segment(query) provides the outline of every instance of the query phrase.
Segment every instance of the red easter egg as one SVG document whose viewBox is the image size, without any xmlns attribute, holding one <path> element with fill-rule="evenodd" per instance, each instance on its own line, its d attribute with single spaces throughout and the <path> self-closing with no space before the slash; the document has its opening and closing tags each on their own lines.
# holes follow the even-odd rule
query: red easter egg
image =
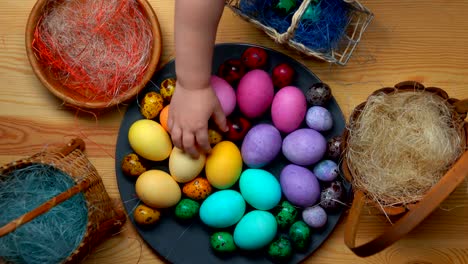
<svg viewBox="0 0 468 264">
<path fill-rule="evenodd" d="M 274 68 L 272 72 L 272 79 L 274 86 L 278 88 L 282 88 L 291 85 L 293 81 L 293 79 L 295 75 L 295 71 L 292 67 L 285 63 L 281 63 L 274 67 Z"/>
<path fill-rule="evenodd" d="M 222 78 L 232 85 L 234 84 L 244 76 L 246 72 L 245 66 L 242 64 L 241 60 L 237 59 L 229 59 L 224 62 L 220 66 L 218 70 L 218 76 Z"/>
<path fill-rule="evenodd" d="M 229 129 L 226 133 L 225 135 L 228 140 L 234 141 L 238 141 L 243 139 L 251 127 L 251 124 L 246 118 L 238 116 L 232 116 L 234 117 L 229 117 L 227 120 L 227 125 Z"/>
<path fill-rule="evenodd" d="M 261 48 L 257 47 L 250 47 L 244 51 L 241 57 L 242 62 L 247 68 L 252 69 L 257 69 L 262 68 L 267 64 L 268 56 L 265 50 Z"/>
</svg>

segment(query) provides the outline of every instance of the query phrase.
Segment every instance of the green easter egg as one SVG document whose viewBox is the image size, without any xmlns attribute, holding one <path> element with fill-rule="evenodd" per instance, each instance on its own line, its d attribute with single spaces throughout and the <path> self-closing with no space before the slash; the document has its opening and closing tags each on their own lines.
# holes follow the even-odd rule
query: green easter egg
<svg viewBox="0 0 468 264">
<path fill-rule="evenodd" d="M 232 252 L 236 250 L 236 246 L 234 242 L 233 236 L 230 233 L 226 232 L 217 232 L 213 234 L 212 234 L 210 238 L 210 242 L 211 246 L 215 251 L 223 253 Z"/>
<path fill-rule="evenodd" d="M 268 255 L 274 260 L 280 263 L 282 263 L 287 262 L 287 261 L 292 255 L 292 245 L 290 241 L 286 236 L 282 235 L 277 239 L 270 244 L 268 250 Z"/>
<path fill-rule="evenodd" d="M 290 228 L 289 232 L 289 236 L 295 248 L 299 251 L 303 251 L 309 246 L 311 235 L 311 231 L 310 229 L 305 222 L 301 221 L 296 221 Z"/>
<path fill-rule="evenodd" d="M 295 7 L 296 9 L 297 3 L 297 1 L 295 0 L 279 0 L 274 2 L 273 6 L 276 11 L 282 14 L 288 14 L 292 12 Z"/>
<path fill-rule="evenodd" d="M 199 211 L 200 205 L 199 203 L 193 200 L 189 199 L 182 199 L 177 205 L 175 209 L 175 214 L 178 219 L 185 220 L 193 219 L 196 215 L 197 216 Z"/>
<path fill-rule="evenodd" d="M 278 226 L 281 229 L 286 229 L 292 225 L 295 221 L 298 214 L 297 210 L 292 204 L 287 201 L 283 201 L 277 208 L 277 210 L 275 216 Z"/>
</svg>

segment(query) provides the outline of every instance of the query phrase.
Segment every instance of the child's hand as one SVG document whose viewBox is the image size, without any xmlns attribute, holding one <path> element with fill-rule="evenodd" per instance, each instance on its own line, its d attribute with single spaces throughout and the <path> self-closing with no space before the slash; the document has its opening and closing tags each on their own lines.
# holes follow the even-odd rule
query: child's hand
<svg viewBox="0 0 468 264">
<path fill-rule="evenodd" d="M 226 118 L 216 95 L 211 86 L 201 87 L 186 87 L 177 81 L 175 91 L 171 100 L 171 107 L 169 113 L 168 125 L 174 145 L 190 154 L 193 158 L 198 158 L 200 152 L 208 153 L 212 150 L 208 140 L 208 120 L 212 117 L 214 121 L 222 131 L 227 131 Z"/>
</svg>

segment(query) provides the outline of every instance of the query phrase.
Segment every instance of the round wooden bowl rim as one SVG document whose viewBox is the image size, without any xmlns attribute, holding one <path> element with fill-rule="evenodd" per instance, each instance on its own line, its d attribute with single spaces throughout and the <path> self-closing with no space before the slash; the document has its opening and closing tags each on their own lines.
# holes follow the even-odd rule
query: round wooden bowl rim
<svg viewBox="0 0 468 264">
<path fill-rule="evenodd" d="M 150 59 L 145 73 L 141 81 L 138 85 L 133 87 L 126 92 L 121 94 L 117 97 L 107 102 L 103 101 L 80 101 L 68 96 L 59 89 L 49 80 L 36 56 L 32 46 L 34 37 L 34 32 L 38 21 L 42 13 L 42 9 L 49 0 L 38 0 L 32 9 L 29 15 L 26 27 L 26 37 L 25 35 L 27 57 L 32 67 L 33 71 L 43 85 L 54 95 L 70 105 L 85 109 L 105 109 L 127 101 L 131 99 L 141 91 L 149 81 L 155 72 L 161 56 L 162 50 L 162 41 L 160 25 L 157 16 L 152 7 L 147 0 L 136 0 L 141 6 L 151 25 L 153 37 L 153 42 Z"/>
</svg>

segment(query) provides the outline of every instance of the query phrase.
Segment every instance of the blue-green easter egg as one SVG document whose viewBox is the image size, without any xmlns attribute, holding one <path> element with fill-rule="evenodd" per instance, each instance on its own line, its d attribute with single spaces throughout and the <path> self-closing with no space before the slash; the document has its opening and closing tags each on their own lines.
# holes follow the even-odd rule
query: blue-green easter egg
<svg viewBox="0 0 468 264">
<path fill-rule="evenodd" d="M 321 7 L 315 1 L 311 1 L 311 2 L 304 12 L 302 16 L 302 20 L 304 20 L 312 22 L 316 22 L 320 20 L 321 11 Z"/>
<path fill-rule="evenodd" d="M 246 206 L 244 199 L 240 193 L 236 191 L 232 190 L 222 190 L 212 194 L 205 199 L 202 204 L 199 212 L 201 221 L 205 224 L 210 227 L 217 228 L 225 228 L 231 226 L 235 224 L 241 219 L 245 212 Z"/>
<path fill-rule="evenodd" d="M 269 172 L 265 170 L 259 169 L 247 169 L 241 174 L 239 182 L 240 191 L 246 202 L 256 209 L 261 210 L 269 210 L 275 207 L 279 202 L 281 198 L 281 187 L 279 182 L 274 175 Z"/>
<path fill-rule="evenodd" d="M 236 226 L 234 232 L 234 241 L 239 248 L 245 250 L 255 250 L 260 249 L 266 246 L 274 239 L 277 232 L 277 226 L 275 218 L 269 211 L 254 210 L 246 214 L 239 222 Z"/>
</svg>

